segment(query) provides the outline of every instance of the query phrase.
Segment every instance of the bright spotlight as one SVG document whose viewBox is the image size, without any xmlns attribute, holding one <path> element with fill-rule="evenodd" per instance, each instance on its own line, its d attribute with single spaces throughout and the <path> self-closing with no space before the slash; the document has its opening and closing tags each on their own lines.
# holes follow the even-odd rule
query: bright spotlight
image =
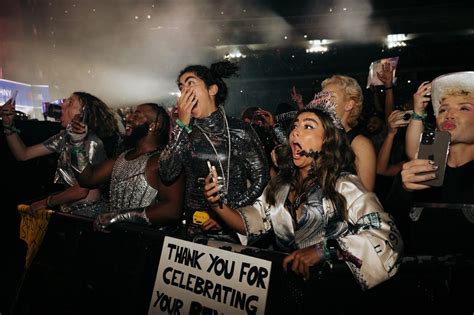
<svg viewBox="0 0 474 315">
<path fill-rule="evenodd" d="M 327 47 L 328 42 L 327 41 L 323 39 L 324 40 L 311 40 L 309 41 L 310 47 L 307 49 L 306 50 L 307 53 L 323 53 L 328 51 L 328 45 Z"/>
<path fill-rule="evenodd" d="M 401 47 L 405 47 L 406 45 L 407 36 L 404 34 L 389 34 L 386 39 L 387 43 L 387 46 L 390 50 L 390 48 Z"/>
</svg>

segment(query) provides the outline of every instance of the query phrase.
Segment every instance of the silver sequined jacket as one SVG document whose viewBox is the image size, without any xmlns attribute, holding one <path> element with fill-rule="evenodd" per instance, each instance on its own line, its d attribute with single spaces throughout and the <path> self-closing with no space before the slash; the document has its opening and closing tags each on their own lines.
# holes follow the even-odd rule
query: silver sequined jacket
<svg viewBox="0 0 474 315">
<path fill-rule="evenodd" d="M 163 152 L 160 159 L 160 175 L 164 181 L 170 181 L 174 179 L 184 170 L 186 181 L 185 208 L 191 210 L 210 210 L 209 206 L 203 195 L 203 185 L 205 177 L 209 174 L 207 160 L 215 167 L 219 177 L 223 175 L 222 168 L 224 172 L 224 177 L 227 177 L 228 159 L 228 139 L 223 110 L 219 109 L 204 119 L 193 119 L 190 125 L 192 132 L 188 133 L 176 125 L 172 131 L 171 140 Z M 262 193 L 269 179 L 269 170 L 263 146 L 252 128 L 240 120 L 228 117 L 228 121 L 231 141 L 231 157 L 229 169 L 230 176 L 228 192 L 224 197 L 226 204 L 233 208 L 241 207 L 253 203 Z M 206 133 L 216 149 L 218 156 L 205 136 L 202 130 Z"/>
</svg>

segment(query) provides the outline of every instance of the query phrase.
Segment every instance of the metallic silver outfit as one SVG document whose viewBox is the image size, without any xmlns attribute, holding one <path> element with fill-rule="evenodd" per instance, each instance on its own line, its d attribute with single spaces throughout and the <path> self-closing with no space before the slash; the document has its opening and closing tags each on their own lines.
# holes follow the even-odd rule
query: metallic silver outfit
<svg viewBox="0 0 474 315">
<path fill-rule="evenodd" d="M 148 183 L 145 175 L 145 171 L 148 160 L 153 156 L 160 153 L 159 151 L 144 154 L 132 160 L 126 160 L 125 155 L 130 151 L 126 151 L 119 156 L 115 162 L 112 173 L 110 185 L 109 204 L 109 211 L 113 213 L 126 212 L 132 209 L 140 208 L 148 206 L 156 202 L 158 191 Z"/>
<path fill-rule="evenodd" d="M 358 266 L 350 261 L 346 261 L 354 276 L 363 289 L 368 289 L 390 278 L 397 272 L 399 260 L 403 249 L 402 239 L 391 216 L 384 211 L 375 194 L 367 190 L 356 175 L 346 175 L 340 177 L 336 184 L 336 189 L 346 200 L 348 217 L 345 222 L 338 218 L 332 202 L 317 192 L 309 195 L 307 204 L 303 207 L 302 214 L 295 227 L 289 212 L 285 207 L 285 200 L 289 191 L 289 186 L 283 186 L 276 195 L 276 204 L 272 207 L 267 201 L 264 194 L 252 205 L 238 209 L 244 221 L 247 235 L 239 235 L 239 239 L 243 245 L 251 244 L 259 238 L 273 230 L 277 239 L 278 244 L 289 251 L 299 248 L 305 248 L 322 240 L 335 239 L 341 250 L 350 254 L 362 263 Z"/>
<path fill-rule="evenodd" d="M 193 119 L 190 124 L 193 131 L 189 134 L 176 125 L 172 130 L 171 139 L 161 155 L 160 162 L 160 176 L 165 181 L 173 181 L 184 169 L 186 180 L 185 205 L 185 213 L 188 221 L 192 215 L 194 210 L 211 210 L 203 194 L 203 187 L 204 179 L 209 173 L 207 161 L 215 166 L 218 176 L 228 182 L 228 188 L 227 195 L 221 187 L 224 202 L 232 208 L 236 208 L 252 204 L 262 193 L 269 179 L 268 165 L 263 146 L 251 126 L 238 119 L 227 117 L 231 147 L 231 156 L 230 165 L 228 165 L 229 142 L 224 110 L 220 108 L 208 117 L 201 119 Z M 208 141 L 212 141 L 212 146 Z"/>
<path fill-rule="evenodd" d="M 57 163 L 57 167 L 54 179 L 54 183 L 62 184 L 71 187 L 77 182 L 71 165 L 71 151 L 73 147 L 69 140 L 69 136 L 66 130 L 62 130 L 57 134 L 44 141 L 42 144 L 49 150 L 60 154 Z M 61 211 L 68 212 L 74 214 L 91 217 L 95 217 L 106 209 L 105 204 L 103 200 L 95 201 L 85 201 L 83 200 L 76 203 L 61 205 Z M 89 162 L 93 165 L 98 164 L 106 159 L 106 154 L 104 146 L 101 140 L 94 133 L 90 132 L 85 140 L 84 147 L 88 155 Z"/>
<path fill-rule="evenodd" d="M 255 235 L 250 232 L 255 223 L 261 220 L 253 207 L 256 207 L 265 211 L 265 220 L 264 224 L 267 229 L 272 228 L 276 236 L 276 242 L 279 250 L 289 251 L 309 247 L 327 239 L 332 239 L 342 235 L 348 232 L 348 226 L 347 222 L 343 220 L 333 207 L 328 207 L 325 203 L 321 189 L 318 185 L 309 192 L 307 201 L 303 204 L 300 217 L 295 223 L 289 212 L 285 207 L 285 202 L 290 190 L 290 185 L 283 185 L 277 193 L 277 206 L 271 207 L 266 203 L 264 194 L 258 199 L 254 205 L 240 208 L 239 211 L 244 220 L 245 225 L 250 234 L 244 239 L 251 243 L 255 241 L 264 234 L 260 229 Z"/>
</svg>

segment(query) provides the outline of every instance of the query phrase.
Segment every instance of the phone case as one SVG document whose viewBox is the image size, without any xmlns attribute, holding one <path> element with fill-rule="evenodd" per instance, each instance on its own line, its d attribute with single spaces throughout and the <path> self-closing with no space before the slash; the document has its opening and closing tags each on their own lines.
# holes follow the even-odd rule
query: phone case
<svg viewBox="0 0 474 315">
<path fill-rule="evenodd" d="M 410 122 L 412 113 L 413 113 L 413 110 L 407 110 L 409 111 L 404 111 L 403 114 L 404 114 L 402 118 L 397 120 L 396 122 L 399 124 L 408 124 Z"/>
<path fill-rule="evenodd" d="M 435 172 L 437 176 L 435 179 L 430 180 L 422 182 L 421 183 L 431 186 L 438 187 L 443 185 L 445 171 L 447 159 L 449 151 L 450 139 L 450 134 L 445 131 L 432 131 L 428 132 L 424 132 L 421 136 L 419 149 L 418 154 L 418 159 L 426 159 L 434 161 L 438 168 Z"/>
</svg>

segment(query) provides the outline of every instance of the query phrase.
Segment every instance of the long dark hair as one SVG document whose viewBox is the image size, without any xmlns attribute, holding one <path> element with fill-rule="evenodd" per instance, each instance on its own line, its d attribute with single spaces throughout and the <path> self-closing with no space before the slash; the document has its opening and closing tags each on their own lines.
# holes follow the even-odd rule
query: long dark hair
<svg viewBox="0 0 474 315">
<path fill-rule="evenodd" d="M 298 115 L 304 112 L 311 112 L 318 116 L 324 129 L 325 138 L 320 153 L 320 158 L 314 161 L 310 171 L 304 181 L 300 184 L 300 174 L 291 157 L 291 150 L 288 145 L 280 147 L 276 152 L 279 169 L 279 173 L 270 181 L 267 188 L 265 197 L 270 205 L 275 205 L 276 201 L 276 195 L 282 185 L 290 184 L 290 190 L 295 191 L 298 195 L 304 192 L 309 192 L 314 187 L 318 185 L 321 187 L 324 197 L 331 201 L 341 217 L 347 219 L 346 200 L 336 189 L 336 183 L 342 172 L 355 173 L 355 156 L 346 137 L 344 131 L 335 127 L 331 116 L 324 111 L 317 108 L 301 110 Z M 302 204 L 307 200 L 307 195 L 302 197 Z"/>
<path fill-rule="evenodd" d="M 227 84 L 223 80 L 223 78 L 228 78 L 232 76 L 237 74 L 238 68 L 237 64 L 233 63 L 229 61 L 220 61 L 222 62 L 213 63 L 209 68 L 203 65 L 192 65 L 188 66 L 181 71 L 180 72 L 177 80 L 179 85 L 179 79 L 184 73 L 191 72 L 196 74 L 196 76 L 203 80 L 207 88 L 208 88 L 214 84 L 218 85 L 218 91 L 215 98 L 217 106 L 222 105 L 223 106 L 228 94 Z"/>
<path fill-rule="evenodd" d="M 101 100 L 95 96 L 85 92 L 74 92 L 73 95 L 76 95 L 83 106 L 86 113 L 86 124 L 90 130 L 92 130 L 103 142 L 108 157 L 112 157 L 116 152 L 120 136 L 119 137 L 118 123 L 111 109 Z"/>
</svg>

